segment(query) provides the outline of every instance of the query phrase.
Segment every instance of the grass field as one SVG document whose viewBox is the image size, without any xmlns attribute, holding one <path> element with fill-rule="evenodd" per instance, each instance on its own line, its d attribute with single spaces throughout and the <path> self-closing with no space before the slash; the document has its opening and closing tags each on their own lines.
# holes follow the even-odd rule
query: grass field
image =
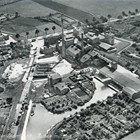
<svg viewBox="0 0 140 140">
<path fill-rule="evenodd" d="M 31 0 L 23 0 L 12 4 L 10 4 L 6 6 L 0 7 L 0 12 L 6 12 L 8 11 L 10 13 L 15 13 L 16 11 L 19 12 L 20 15 L 27 17 L 43 16 L 47 15 L 51 12 L 52 14 L 54 11 L 54 10 L 47 8 L 39 4 L 34 2 Z"/>
<path fill-rule="evenodd" d="M 139 9 L 140 5 L 140 0 L 53 0 L 53 1 L 62 3 L 63 4 L 79 9 L 84 10 L 82 11 L 87 11 L 94 14 L 98 15 L 102 15 L 106 16 L 107 14 L 111 14 L 112 16 L 116 16 L 116 18 L 119 14 L 120 15 L 123 10 L 127 12 L 130 10 L 133 11 L 137 8 Z"/>
<path fill-rule="evenodd" d="M 19 33 L 19 34 L 23 32 L 29 31 L 35 29 L 36 26 L 44 24 L 45 23 L 42 23 L 37 20 L 32 18 L 23 17 L 19 17 L 15 19 L 10 21 L 5 22 L 1 24 L 2 26 L 2 30 L 7 31 L 13 33 Z"/>
</svg>

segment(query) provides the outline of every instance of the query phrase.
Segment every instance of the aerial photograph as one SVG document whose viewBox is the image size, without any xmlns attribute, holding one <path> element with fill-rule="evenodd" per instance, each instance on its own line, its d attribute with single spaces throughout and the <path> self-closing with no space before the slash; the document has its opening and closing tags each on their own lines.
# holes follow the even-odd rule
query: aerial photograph
<svg viewBox="0 0 140 140">
<path fill-rule="evenodd" d="M 0 140 L 140 140 L 140 0 L 0 0 Z"/>
</svg>

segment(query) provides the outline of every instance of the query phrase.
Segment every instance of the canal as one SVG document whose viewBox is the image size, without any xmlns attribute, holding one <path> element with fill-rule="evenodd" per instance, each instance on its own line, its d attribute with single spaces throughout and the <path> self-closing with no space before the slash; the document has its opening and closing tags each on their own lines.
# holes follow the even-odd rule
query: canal
<svg viewBox="0 0 140 140">
<path fill-rule="evenodd" d="M 93 97 L 90 101 L 83 106 L 78 108 L 77 110 L 73 110 L 70 112 L 66 112 L 62 114 L 56 115 L 58 114 L 53 114 L 47 111 L 41 104 L 37 104 L 36 107 L 35 111 L 35 115 L 30 117 L 28 125 L 27 130 L 26 140 L 44 140 L 47 132 L 49 129 L 57 123 L 61 121 L 64 117 L 68 117 L 70 115 L 81 110 L 81 108 L 85 108 L 91 104 L 97 102 L 99 99 L 100 101 L 106 99 L 107 96 L 111 96 L 112 95 L 116 92 L 109 88 L 104 86 L 102 83 L 95 79 L 94 78 L 94 82 L 96 83 L 96 88 L 97 88 Z"/>
</svg>

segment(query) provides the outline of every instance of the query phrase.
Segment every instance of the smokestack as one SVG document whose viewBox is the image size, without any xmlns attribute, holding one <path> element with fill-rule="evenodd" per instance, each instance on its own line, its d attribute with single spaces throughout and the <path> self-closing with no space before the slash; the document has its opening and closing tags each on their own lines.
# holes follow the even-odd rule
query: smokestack
<svg viewBox="0 0 140 140">
<path fill-rule="evenodd" d="M 65 42 L 64 37 L 64 31 L 63 18 L 63 13 L 61 16 L 61 20 L 62 32 L 62 50 L 61 54 L 62 52 L 62 57 L 64 58 L 66 54 Z"/>
</svg>

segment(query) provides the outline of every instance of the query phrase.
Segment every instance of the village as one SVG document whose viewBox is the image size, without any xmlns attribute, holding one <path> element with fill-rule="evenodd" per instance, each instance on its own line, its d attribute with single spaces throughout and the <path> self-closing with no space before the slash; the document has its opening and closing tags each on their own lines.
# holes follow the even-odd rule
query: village
<svg viewBox="0 0 140 140">
<path fill-rule="evenodd" d="M 123 14 L 123 16 L 113 19 L 109 15 L 106 19 L 103 15 L 101 18 L 93 17 L 92 21 L 85 18 L 85 23 L 58 11 L 57 12 L 49 13 L 45 16 L 27 17 L 23 17 L 18 11 L 10 14 L 6 13 L 1 13 L 0 20 L 2 29 L 0 33 L 0 105 L 1 109 L 0 134 L 0 139 L 5 140 L 15 139 L 16 140 L 41 140 L 42 138 L 48 140 L 70 139 L 87 140 L 116 140 L 120 139 L 125 140 L 140 129 L 140 114 L 139 110 L 140 106 L 140 85 L 139 62 L 140 58 L 139 53 L 139 34 L 131 32 L 122 34 L 118 36 L 119 29 L 118 24 L 130 24 L 136 28 L 139 21 L 139 9 L 129 15 Z M 20 20 L 28 21 L 28 25 L 24 24 L 20 29 Z M 20 32 L 14 32 L 17 24 Z M 10 29 L 7 23 L 11 23 L 12 28 Z M 34 25 L 30 26 L 34 21 Z"/>
</svg>

